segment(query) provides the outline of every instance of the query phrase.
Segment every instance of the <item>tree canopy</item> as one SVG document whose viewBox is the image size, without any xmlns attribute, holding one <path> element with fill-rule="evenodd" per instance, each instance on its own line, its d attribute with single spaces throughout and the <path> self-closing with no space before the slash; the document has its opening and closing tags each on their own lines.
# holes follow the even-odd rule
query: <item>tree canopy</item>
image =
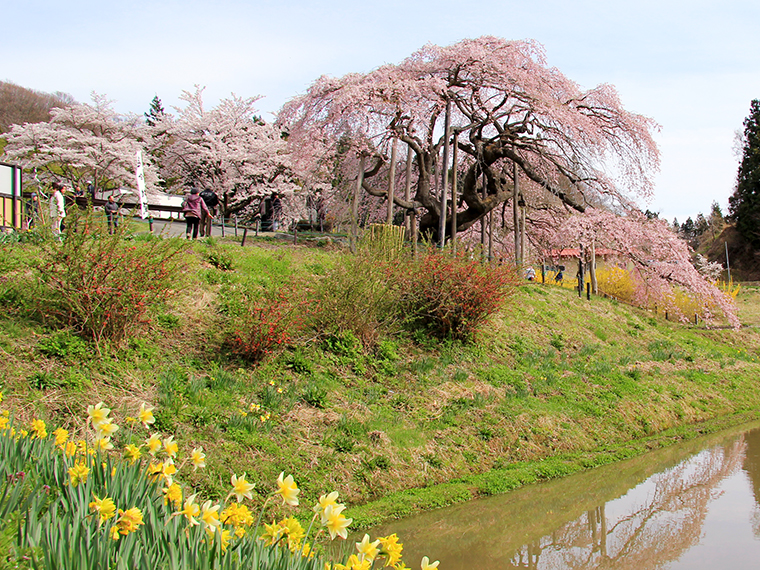
<svg viewBox="0 0 760 570">
<path fill-rule="evenodd" d="M 413 197 L 408 201 L 397 193 L 393 202 L 404 209 L 421 211 L 420 230 L 436 236 L 441 210 L 436 171 L 443 172 L 440 155 L 445 142 L 444 123 L 448 105 L 452 131 L 457 134 L 458 149 L 465 157 L 457 231 L 463 231 L 513 195 L 516 180 L 523 197 L 534 196 L 533 201 L 550 201 L 580 212 L 600 202 L 615 207 L 628 207 L 633 196 L 648 196 L 652 188 L 651 173 L 658 167 L 659 155 L 651 133 L 657 127 L 651 119 L 625 111 L 614 88 L 606 84 L 585 91 L 558 70 L 547 65 L 543 48 L 533 41 L 509 41 L 494 37 L 479 37 L 444 47 L 427 45 L 397 65 L 385 65 L 366 74 L 352 73 L 339 78 L 321 77 L 305 93 L 286 104 L 279 115 L 278 122 L 289 130 L 289 142 L 303 178 L 320 181 L 334 175 L 336 156 L 367 155 L 372 162 L 364 174 L 363 189 L 377 197 L 386 194 L 380 182 L 388 177 L 390 146 L 394 138 L 407 145 L 413 158 Z M 339 167 L 355 169 L 355 161 L 343 159 Z"/>
<path fill-rule="evenodd" d="M 180 98 L 185 102 L 185 107 L 175 108 L 177 116 L 167 113 L 157 113 L 151 129 L 153 153 L 160 165 L 160 172 L 164 180 L 172 180 L 181 187 L 188 186 L 211 189 L 220 195 L 225 214 L 243 211 L 255 201 L 275 190 L 292 192 L 295 186 L 291 179 L 289 161 L 280 131 L 257 116 L 255 105 L 257 98 L 244 98 L 233 95 L 220 101 L 216 107 L 208 109 L 204 106 L 202 88 L 196 87 L 194 92 L 184 91 Z"/>
<path fill-rule="evenodd" d="M 92 94 L 92 104 L 78 103 L 52 109 L 50 121 L 13 125 L 11 131 L 6 135 L 7 145 L 4 150 L 7 157 L 27 170 L 33 170 L 42 176 L 40 182 L 50 179 L 65 179 L 74 187 L 80 187 L 92 183 L 96 189 L 126 186 L 135 188 L 135 169 L 137 152 L 145 149 L 146 126 L 137 115 L 123 115 L 115 112 L 110 101 L 104 95 Z M 151 193 L 157 191 L 157 174 L 155 168 L 146 163 L 145 176 L 147 191 Z"/>
<path fill-rule="evenodd" d="M 751 103 L 749 116 L 745 119 L 743 135 L 741 140 L 742 148 L 742 157 L 737 176 L 737 183 L 735 191 L 729 199 L 729 213 L 734 218 L 738 232 L 750 243 L 755 250 L 760 249 L 760 100 L 755 99 Z"/>
</svg>

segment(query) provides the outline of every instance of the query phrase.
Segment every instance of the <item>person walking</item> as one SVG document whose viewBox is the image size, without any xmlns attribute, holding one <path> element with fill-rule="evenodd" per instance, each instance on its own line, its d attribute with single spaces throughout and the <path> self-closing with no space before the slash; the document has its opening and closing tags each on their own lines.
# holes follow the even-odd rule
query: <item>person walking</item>
<svg viewBox="0 0 760 570">
<path fill-rule="evenodd" d="M 200 221 L 204 213 L 211 215 L 203 199 L 199 196 L 199 192 L 197 188 L 191 188 L 190 193 L 185 196 L 182 206 L 182 211 L 185 216 L 186 222 L 186 239 L 192 239 L 197 239 L 198 235 Z"/>
<path fill-rule="evenodd" d="M 282 214 L 282 202 L 276 191 L 271 194 L 272 222 L 272 228 L 271 228 L 273 232 L 278 230 L 281 222 Z"/>
<path fill-rule="evenodd" d="M 32 229 L 40 215 L 40 204 L 37 192 L 32 192 L 29 200 L 26 204 L 26 212 L 27 218 L 26 225 L 27 229 Z"/>
<path fill-rule="evenodd" d="M 115 201 L 113 195 L 109 195 L 108 199 L 104 206 L 104 210 L 107 218 L 109 234 L 113 234 L 115 230 L 118 230 L 119 220 L 118 216 L 119 206 Z"/>
<path fill-rule="evenodd" d="M 61 226 L 63 221 L 66 216 L 64 195 L 62 193 L 63 185 L 57 181 L 52 184 L 53 192 L 50 199 L 50 213 L 51 227 L 54 237 L 60 237 L 61 231 Z"/>
<path fill-rule="evenodd" d="M 213 217 L 216 215 L 216 210 L 219 203 L 218 195 L 212 189 L 205 189 L 200 192 L 200 196 L 206 204 L 209 214 L 203 213 L 200 222 L 200 237 L 211 236 L 211 230 Z"/>
</svg>

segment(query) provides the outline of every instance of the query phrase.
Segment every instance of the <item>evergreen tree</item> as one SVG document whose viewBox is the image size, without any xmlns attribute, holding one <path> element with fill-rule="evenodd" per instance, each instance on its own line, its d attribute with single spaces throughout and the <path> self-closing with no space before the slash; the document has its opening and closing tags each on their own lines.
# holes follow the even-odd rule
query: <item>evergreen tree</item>
<svg viewBox="0 0 760 570">
<path fill-rule="evenodd" d="M 737 230 L 756 250 L 760 248 L 760 100 L 756 99 L 751 102 L 750 115 L 745 119 L 744 124 L 742 159 L 738 172 L 736 189 L 729 199 L 729 213 L 735 221 Z"/>
<path fill-rule="evenodd" d="M 156 124 L 165 113 L 165 111 L 162 105 L 160 98 L 156 95 L 151 102 L 150 109 L 148 113 L 144 113 L 146 120 L 147 124 L 152 127 L 156 125 Z"/>
</svg>

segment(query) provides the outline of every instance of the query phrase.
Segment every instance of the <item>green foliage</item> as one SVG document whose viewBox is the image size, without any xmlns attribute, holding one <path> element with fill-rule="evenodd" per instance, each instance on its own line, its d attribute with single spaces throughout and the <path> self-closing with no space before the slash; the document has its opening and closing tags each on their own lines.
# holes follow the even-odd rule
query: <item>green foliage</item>
<svg viewBox="0 0 760 570">
<path fill-rule="evenodd" d="M 224 271 L 230 271 L 234 269 L 234 259 L 232 254 L 228 251 L 219 247 L 210 247 L 206 254 L 206 258 L 209 263 L 217 269 Z"/>
<path fill-rule="evenodd" d="M 383 252 L 369 248 L 363 248 L 354 256 L 342 256 L 339 261 L 326 275 L 315 278 L 312 286 L 311 297 L 311 328 L 325 336 L 340 334 L 349 332 L 365 346 L 373 346 L 383 334 L 393 329 L 398 309 L 398 285 L 392 275 L 393 269 L 384 256 Z"/>
<path fill-rule="evenodd" d="M 78 360 L 87 358 L 89 351 L 86 343 L 80 338 L 73 335 L 68 331 L 60 331 L 48 337 L 41 339 L 37 346 L 38 350 L 43 354 L 55 357 L 72 362 Z"/>
<path fill-rule="evenodd" d="M 156 303 L 164 301 L 178 284 L 180 242 L 173 240 L 154 240 L 128 243 L 124 239 L 126 224 L 111 236 L 101 222 L 88 213 L 80 214 L 74 212 L 66 219 L 70 225 L 63 242 L 51 241 L 43 245 L 43 260 L 37 269 L 42 283 L 35 300 L 35 313 L 46 322 L 59 326 L 69 327 L 88 339 L 93 340 L 98 348 L 105 339 L 121 343 L 141 325 L 148 322 L 148 310 Z"/>
</svg>

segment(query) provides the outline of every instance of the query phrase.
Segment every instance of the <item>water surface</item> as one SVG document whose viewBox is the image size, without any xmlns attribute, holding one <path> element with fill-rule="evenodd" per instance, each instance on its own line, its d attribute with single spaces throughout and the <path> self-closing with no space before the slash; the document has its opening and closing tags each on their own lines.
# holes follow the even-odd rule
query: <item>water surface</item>
<svg viewBox="0 0 760 570">
<path fill-rule="evenodd" d="M 396 531 L 404 544 L 404 561 L 414 569 L 424 554 L 440 561 L 440 570 L 486 570 L 526 568 L 540 570 L 598 569 L 613 570 L 631 569 L 642 570 L 760 569 L 760 423 L 743 428 L 660 450 L 635 459 L 606 466 L 555 481 L 527 487 L 505 495 L 475 501 L 397 521 L 372 530 L 371 536 L 383 536 Z"/>
</svg>

